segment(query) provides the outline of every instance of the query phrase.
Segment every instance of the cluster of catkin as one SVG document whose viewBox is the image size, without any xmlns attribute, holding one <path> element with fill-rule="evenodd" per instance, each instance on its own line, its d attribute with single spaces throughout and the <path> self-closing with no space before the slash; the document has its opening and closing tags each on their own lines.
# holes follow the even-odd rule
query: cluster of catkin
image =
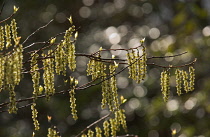
<svg viewBox="0 0 210 137">
<path fill-rule="evenodd" d="M 8 112 L 11 113 L 16 113 L 17 109 L 16 104 L 16 94 L 14 90 L 15 86 L 18 85 L 21 79 L 22 63 L 23 58 L 22 51 L 23 53 L 23 48 L 21 44 L 19 43 L 20 39 L 20 37 L 18 37 L 17 28 L 17 24 L 15 20 L 16 19 L 13 19 L 10 24 L 5 24 L 4 26 L 0 26 L 0 51 L 9 51 L 7 52 L 1 52 L 5 54 L 0 54 L 0 91 L 5 90 L 9 91 L 9 96 L 10 94 L 9 100 L 10 100 Z"/>
<path fill-rule="evenodd" d="M 78 34 L 76 33 L 75 32 L 75 27 L 73 24 L 65 33 L 64 38 L 59 44 L 55 44 L 56 38 L 52 38 L 49 44 L 58 46 L 54 49 L 48 50 L 48 51 L 40 55 L 35 51 L 35 52 L 31 54 L 31 61 L 30 72 L 32 77 L 33 87 L 33 103 L 31 106 L 32 113 L 32 117 L 34 124 L 35 130 L 39 130 L 39 123 L 37 119 L 37 116 L 38 112 L 35 107 L 36 106 L 36 102 L 35 102 L 39 94 L 40 95 L 41 95 L 43 90 L 45 91 L 44 94 L 45 95 L 47 100 L 49 100 L 51 96 L 55 95 L 55 88 L 54 84 L 55 74 L 60 75 L 66 75 L 66 71 L 67 66 L 70 70 L 74 71 L 76 67 L 75 52 L 75 47 L 74 43 L 77 38 Z M 75 101 L 76 101 L 74 89 L 78 83 L 78 81 L 70 77 L 70 84 L 71 88 L 69 92 L 70 100 L 70 107 L 72 111 L 73 118 L 76 120 L 77 118 L 76 104 Z M 42 77 L 43 75 L 44 89 L 40 84 L 41 73 L 39 72 L 42 65 L 43 73 Z M 50 134 L 49 132 L 49 136 L 54 132 L 52 128 Z M 74 39 L 74 41 L 71 40 Z"/>
<path fill-rule="evenodd" d="M 189 73 L 186 71 L 178 69 L 177 68 L 175 72 L 176 80 L 176 86 L 177 94 L 180 95 L 183 93 L 182 90 L 183 87 L 186 93 L 190 91 L 192 91 L 194 90 L 195 74 L 195 70 L 191 65 L 189 68 Z M 167 101 L 169 97 L 170 91 L 170 74 L 169 70 L 164 70 L 166 71 L 161 72 L 161 79 L 160 77 L 161 85 L 161 89 L 163 96 L 164 101 Z"/>
<path fill-rule="evenodd" d="M 147 58 L 146 55 L 146 49 L 143 45 L 142 48 L 143 46 L 142 51 L 142 55 L 140 55 L 139 50 L 140 49 L 132 49 L 130 53 L 128 50 L 127 54 L 127 58 L 129 67 L 129 78 L 133 79 L 134 80 L 138 83 L 139 83 L 143 80 L 145 79 L 146 73 L 147 68 L 146 70 L 147 63 L 146 65 Z"/>
</svg>

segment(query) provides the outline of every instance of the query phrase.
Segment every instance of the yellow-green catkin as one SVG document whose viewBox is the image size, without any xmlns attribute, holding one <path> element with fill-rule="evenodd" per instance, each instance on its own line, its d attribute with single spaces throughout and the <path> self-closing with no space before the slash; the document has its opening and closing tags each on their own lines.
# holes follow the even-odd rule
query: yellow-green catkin
<svg viewBox="0 0 210 137">
<path fill-rule="evenodd" d="M 116 131 L 117 133 L 118 126 L 115 119 L 111 118 L 108 120 L 110 121 L 111 129 L 111 135 L 114 137 L 116 136 Z"/>
<path fill-rule="evenodd" d="M 4 48 L 5 39 L 4 38 L 4 27 L 2 26 L 0 26 L 0 50 L 3 50 Z"/>
<path fill-rule="evenodd" d="M 104 77 L 102 79 L 103 83 L 102 81 L 102 97 L 101 108 L 104 109 L 105 109 L 106 106 L 108 102 L 109 98 L 110 88 L 109 83 L 109 79 L 106 80 L 107 76 L 106 78 L 106 74 L 104 74 Z"/>
<path fill-rule="evenodd" d="M 17 109 L 16 95 L 16 94 L 14 90 L 14 85 L 10 85 L 9 88 L 9 107 L 8 111 L 10 114 L 13 113 L 17 113 L 18 107 Z"/>
<path fill-rule="evenodd" d="M 37 121 L 37 116 L 38 112 L 36 108 L 35 109 L 36 103 L 33 103 L 31 106 L 32 114 L 32 118 L 35 130 L 39 130 L 40 129 L 38 119 Z"/>
<path fill-rule="evenodd" d="M 137 50 L 136 57 L 137 62 L 136 60 L 135 67 L 135 72 L 136 70 L 135 74 L 136 72 L 136 77 L 135 81 L 138 83 L 140 83 L 142 79 L 142 76 L 141 73 L 142 75 L 141 71 L 142 73 L 141 69 L 142 65 L 141 67 L 141 62 L 142 58 L 141 60 L 140 55 L 138 48 Z"/>
<path fill-rule="evenodd" d="M 61 74 L 65 75 L 66 75 L 66 66 L 67 62 L 64 48 L 65 44 L 64 46 L 64 42 L 60 42 L 62 43 L 58 44 L 58 46 L 55 52 L 55 69 L 56 73 L 60 75 L 61 73 L 62 71 L 63 73 Z"/>
<path fill-rule="evenodd" d="M 104 135 L 105 137 L 109 137 L 110 135 L 110 125 L 109 120 L 108 122 L 107 120 L 103 122 Z"/>
<path fill-rule="evenodd" d="M 14 84 L 17 85 L 18 85 L 21 79 L 21 75 L 23 74 L 21 74 L 23 63 L 23 48 L 21 44 L 19 44 L 14 48 L 14 52 L 12 56 L 13 60 L 13 70 Z"/>
<path fill-rule="evenodd" d="M 102 62 L 94 60 L 95 59 L 90 59 L 89 63 L 87 65 L 87 75 L 91 75 L 92 76 L 92 80 L 96 79 L 97 78 L 98 78 L 103 75 L 104 69 L 103 65 L 104 65 Z"/>
<path fill-rule="evenodd" d="M 144 80 L 146 76 L 147 70 L 147 62 L 146 64 L 147 60 L 146 48 L 143 46 L 142 53 L 143 51 L 142 57 L 140 61 L 142 62 L 140 63 L 141 69 L 141 79 Z"/>
<path fill-rule="evenodd" d="M 87 69 L 86 72 L 87 70 L 87 75 L 91 75 L 92 76 L 92 80 L 96 79 L 97 78 L 103 77 L 104 73 L 104 72 L 106 69 L 106 67 L 102 61 L 101 63 L 101 61 L 94 58 L 91 58 L 88 63 L 87 65 Z M 99 60 L 101 56 L 100 53 L 100 51 L 99 54 L 96 56 Z M 101 49 L 100 47 L 99 52 Z"/>
<path fill-rule="evenodd" d="M 4 82 L 5 78 L 4 80 L 5 72 L 5 57 L 2 55 L 0 55 L 0 92 L 1 92 L 3 88 Z"/>
<path fill-rule="evenodd" d="M 32 54 L 31 65 L 31 73 L 33 84 L 33 98 L 34 96 L 36 100 L 37 98 L 37 96 L 41 94 L 40 89 L 39 91 L 40 87 L 39 86 L 40 72 L 38 71 L 39 69 L 37 61 L 37 59 L 39 55 L 37 54 Z"/>
<path fill-rule="evenodd" d="M 183 82 L 184 90 L 187 92 L 185 93 L 189 92 L 189 86 L 188 77 L 188 73 L 186 71 L 182 70 Z"/>
<path fill-rule="evenodd" d="M 189 91 L 193 91 L 194 90 L 195 76 L 195 70 L 191 65 L 189 68 Z"/>
<path fill-rule="evenodd" d="M 164 101 L 167 102 L 169 97 L 170 91 L 170 82 L 169 84 L 170 80 L 169 82 L 170 76 L 170 75 L 168 71 L 165 71 L 161 72 L 161 80 L 160 78 L 161 82 L 161 89 L 163 96 Z"/>
<path fill-rule="evenodd" d="M 96 137 L 102 137 L 102 131 L 100 127 L 96 126 L 95 129 Z"/>
<path fill-rule="evenodd" d="M 5 34 L 6 44 L 6 48 L 10 48 L 8 47 L 12 46 L 11 41 L 11 34 L 10 25 L 6 24 L 5 27 Z"/>
<path fill-rule="evenodd" d="M 87 135 L 86 134 L 82 134 L 81 137 L 87 137 Z"/>
<path fill-rule="evenodd" d="M 17 24 L 14 18 L 11 22 L 11 26 L 10 24 L 11 27 L 12 37 L 15 43 L 15 45 L 19 43 L 17 37 L 18 33 L 17 32 Z"/>
<path fill-rule="evenodd" d="M 56 127 L 55 126 L 53 130 L 53 128 L 48 128 L 48 132 L 47 137 L 62 137 L 58 134 L 60 133 L 55 130 Z"/>
<path fill-rule="evenodd" d="M 87 135 L 89 137 L 94 137 L 94 132 L 90 129 L 89 128 Z"/>
<path fill-rule="evenodd" d="M 144 46 L 142 50 L 142 54 L 141 57 L 138 49 L 136 49 L 136 53 L 134 49 L 133 48 L 131 52 L 128 51 L 127 53 L 127 57 L 129 68 L 129 78 L 133 79 L 134 80 L 138 83 L 140 83 L 142 79 L 143 80 L 144 80 L 146 75 L 146 68 L 147 64 L 146 63 L 147 59 L 146 54 L 146 49 Z"/>
<path fill-rule="evenodd" d="M 68 66 L 70 70 L 74 71 L 76 68 L 76 60 L 75 51 L 75 47 L 74 43 L 71 43 L 71 42 L 67 44 L 67 50 L 68 48 L 67 53 Z"/>
<path fill-rule="evenodd" d="M 115 118 L 116 124 L 118 125 L 118 129 L 120 124 L 121 125 L 125 131 L 126 133 L 127 131 L 127 126 L 126 121 L 125 110 L 124 109 L 120 109 L 117 111 L 115 111 Z"/>
<path fill-rule="evenodd" d="M 110 110 L 113 111 L 116 109 L 119 109 L 119 101 L 118 97 L 117 88 L 116 77 L 114 76 L 113 75 L 114 75 L 116 70 L 118 66 L 118 65 L 115 61 L 114 64 L 110 64 L 109 68 L 110 72 L 110 76 L 111 74 L 112 76 L 110 79 L 110 85 L 109 83 L 110 88 L 110 91 L 111 93 L 109 98 L 112 103 L 108 106 L 110 106 Z"/>
<path fill-rule="evenodd" d="M 178 69 L 177 68 L 175 72 L 176 78 L 176 84 L 177 94 L 180 96 L 182 93 L 181 88 L 182 90 L 182 71 L 181 71 Z"/>
<path fill-rule="evenodd" d="M 72 89 L 69 91 L 70 99 L 70 106 L 73 119 L 76 120 L 78 119 L 76 107 L 76 100 L 75 95 L 75 91 L 76 90 Z"/>
<path fill-rule="evenodd" d="M 48 101 L 50 97 L 51 96 L 55 93 L 54 82 L 54 59 L 52 58 L 46 58 L 42 60 L 43 62 L 44 69 L 43 78 L 44 82 L 44 86 L 46 98 Z M 52 50 L 48 51 L 48 54 L 52 52 L 50 51 Z M 48 57 L 45 55 L 43 55 L 43 57 Z"/>
<path fill-rule="evenodd" d="M 64 41 L 66 46 L 66 54 L 67 58 L 68 66 L 70 70 L 74 71 L 76 67 L 76 61 L 75 57 L 76 59 L 75 52 L 75 47 L 74 42 L 71 41 L 71 39 L 72 35 L 75 30 L 75 26 L 70 27 L 68 30 L 67 29 L 64 37 Z"/>
<path fill-rule="evenodd" d="M 134 69 L 133 64 L 132 66 L 133 60 L 133 53 L 132 55 L 133 52 L 130 53 L 128 50 L 127 55 L 128 65 L 130 66 L 129 69 L 129 78 L 132 78 L 133 80 L 134 74 L 133 73 Z"/>
<path fill-rule="evenodd" d="M 18 85 L 20 81 L 21 77 L 22 61 L 22 57 L 19 57 L 23 54 L 19 52 L 14 49 L 14 53 L 8 56 L 5 56 L 5 68 L 4 66 L 5 73 L 5 77 L 4 81 L 5 79 L 4 85 L 5 89 L 9 89 L 7 88 L 12 85 L 13 86 Z"/>
<path fill-rule="evenodd" d="M 14 72 L 13 63 L 13 54 L 12 57 L 5 56 L 5 69 L 4 67 L 5 72 L 5 76 L 4 89 L 9 90 L 9 85 L 13 85 L 14 87 L 14 83 L 13 70 Z"/>
</svg>

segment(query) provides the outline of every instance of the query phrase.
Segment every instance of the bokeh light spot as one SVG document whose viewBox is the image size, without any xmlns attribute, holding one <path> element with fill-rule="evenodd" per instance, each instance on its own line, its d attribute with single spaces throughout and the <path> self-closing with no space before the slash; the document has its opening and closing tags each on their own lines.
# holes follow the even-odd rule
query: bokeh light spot
<svg viewBox="0 0 210 137">
<path fill-rule="evenodd" d="M 109 42 L 112 44 L 118 44 L 120 42 L 121 38 L 119 34 L 117 33 L 112 33 L 109 37 Z"/>
<path fill-rule="evenodd" d="M 152 12 L 153 8 L 151 4 L 149 3 L 144 3 L 142 6 L 143 12 L 146 14 L 148 14 Z"/>
<path fill-rule="evenodd" d="M 169 100 L 166 105 L 166 106 L 169 112 L 170 111 L 174 111 L 178 109 L 179 108 L 179 104 L 177 100 L 173 99 L 174 100 Z"/>
<path fill-rule="evenodd" d="M 192 97 L 190 98 L 185 102 L 184 106 L 187 110 L 191 110 L 196 104 L 197 103 L 197 99 Z"/>
<path fill-rule="evenodd" d="M 128 103 L 129 107 L 133 110 L 138 109 L 136 108 L 141 107 L 141 105 L 140 101 L 136 98 L 131 98 Z"/>
<path fill-rule="evenodd" d="M 122 89 L 126 88 L 127 87 L 129 83 L 127 78 L 125 77 L 118 77 L 117 80 L 117 86 Z"/>
<path fill-rule="evenodd" d="M 86 6 L 90 6 L 94 4 L 94 0 L 82 0 L 83 4 Z"/>
<path fill-rule="evenodd" d="M 155 39 L 156 39 L 160 36 L 160 32 L 158 28 L 152 28 L 149 30 L 149 34 L 150 38 Z"/>
<path fill-rule="evenodd" d="M 204 27 L 202 31 L 203 35 L 207 37 L 208 36 L 210 36 L 210 26 L 205 26 L 207 27 Z"/>
<path fill-rule="evenodd" d="M 64 23 L 66 20 L 66 15 L 62 12 L 58 13 L 57 13 L 55 17 L 56 21 L 60 23 Z"/>
<path fill-rule="evenodd" d="M 144 97 L 147 93 L 147 91 L 141 86 L 136 86 L 133 90 L 133 94 L 137 97 Z"/>
<path fill-rule="evenodd" d="M 91 15 L 91 11 L 90 8 L 89 8 L 85 6 L 84 6 L 82 7 L 81 7 L 79 11 L 79 15 L 83 18 L 87 18 Z"/>
</svg>

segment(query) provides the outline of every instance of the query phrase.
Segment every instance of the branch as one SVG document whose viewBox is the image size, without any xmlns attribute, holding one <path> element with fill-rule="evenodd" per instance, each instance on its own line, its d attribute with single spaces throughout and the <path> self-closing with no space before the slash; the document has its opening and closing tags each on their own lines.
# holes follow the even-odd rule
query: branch
<svg viewBox="0 0 210 137">
<path fill-rule="evenodd" d="M 0 14 L 1 15 L 4 7 L 5 5 L 5 0 L 4 0 L 1 7 Z"/>
<path fill-rule="evenodd" d="M 5 19 L 1 21 L 0 20 L 0 24 L 8 20 L 14 16 L 16 14 L 14 13 L 12 14 L 8 17 Z"/>
<path fill-rule="evenodd" d="M 193 65 L 193 63 L 194 65 L 197 60 L 197 58 L 196 58 L 191 62 L 183 65 L 175 66 L 171 65 L 167 66 L 164 66 L 153 63 L 149 63 L 146 65 L 152 65 L 157 66 L 163 68 L 179 68 Z"/>
<path fill-rule="evenodd" d="M 149 57 L 146 59 L 150 59 L 161 58 L 166 58 L 180 56 L 186 54 L 188 52 L 185 52 L 181 53 L 169 56 L 155 56 Z"/>
<path fill-rule="evenodd" d="M 135 135 L 128 134 L 124 135 L 116 136 L 117 137 L 138 137 L 138 135 Z"/>
<path fill-rule="evenodd" d="M 23 45 L 27 42 L 30 37 L 31 37 L 39 31 L 44 28 L 48 26 L 53 20 L 54 19 L 51 20 L 45 25 L 41 27 L 36 30 L 26 38 L 24 42 L 21 44 Z"/>
</svg>

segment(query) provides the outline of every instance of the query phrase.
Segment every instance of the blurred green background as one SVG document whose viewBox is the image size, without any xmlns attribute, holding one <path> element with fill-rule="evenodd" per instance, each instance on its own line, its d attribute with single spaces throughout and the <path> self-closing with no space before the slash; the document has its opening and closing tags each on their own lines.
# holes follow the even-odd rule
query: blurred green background
<svg viewBox="0 0 210 137">
<path fill-rule="evenodd" d="M 0 19 L 2 20 L 10 15 L 13 11 L 13 4 L 20 8 L 14 18 L 17 20 L 19 33 L 23 40 L 39 27 L 44 25 L 52 19 L 55 19 L 49 26 L 32 37 L 24 46 L 27 46 L 34 42 L 44 41 L 58 33 L 64 31 L 69 28 L 69 23 L 66 18 L 72 15 L 74 23 L 79 32 L 79 36 L 75 46 L 78 53 L 92 53 L 96 51 L 101 47 L 105 49 L 114 48 L 129 48 L 137 46 L 142 38 L 146 38 L 146 44 L 148 56 L 155 56 L 172 55 L 187 51 L 188 53 L 180 57 L 163 59 L 148 60 L 148 63 L 155 62 L 156 64 L 167 65 L 171 64 L 178 65 L 185 64 L 197 58 L 197 62 L 194 66 L 196 71 L 196 82 L 194 91 L 178 97 L 176 93 L 174 70 L 171 74 L 171 92 L 169 101 L 165 103 L 162 98 L 160 83 L 160 74 L 163 69 L 148 65 L 148 72 L 146 80 L 142 84 L 137 84 L 132 80 L 127 78 L 128 74 L 124 72 L 117 76 L 119 93 L 129 100 L 123 106 L 126 111 L 128 130 L 128 134 L 132 134 L 139 135 L 139 137 L 170 137 L 173 129 L 177 131 L 177 137 L 209 137 L 210 135 L 210 63 L 210 0 L 100 0 L 38 0 L 34 1 L 16 0 L 5 0 L 5 4 Z M 37 100 L 38 118 L 41 127 L 40 131 L 35 134 L 39 137 L 46 136 L 48 126 L 55 125 L 63 137 L 72 137 L 76 135 L 87 126 L 101 117 L 108 113 L 106 110 L 101 110 L 100 106 L 101 96 L 100 86 L 96 86 L 76 93 L 79 120 L 75 121 L 72 119 L 69 106 L 69 97 L 67 94 L 54 96 L 47 102 L 43 99 Z M 10 115 L 6 112 L 0 114 L 0 137 L 27 137 L 32 136 L 33 126 L 31 116 L 31 109 L 29 107 L 18 110 L 17 115 Z M 77 57 L 77 68 L 75 72 L 68 72 L 68 74 L 77 78 L 80 84 L 84 84 L 91 79 L 85 75 L 86 66 L 88 59 L 84 57 Z M 32 96 L 32 84 L 30 75 L 25 75 L 20 85 L 16 88 L 17 98 L 25 98 Z M 113 52 L 111 53 L 105 53 L 102 57 L 109 57 L 113 54 L 120 58 L 125 58 L 124 52 Z M 63 78 L 56 77 L 56 91 L 61 91 Z M 4 102 L 8 97 L 8 93 L 2 92 L 0 96 L 0 103 Z M 27 51 L 37 49 L 42 46 L 40 44 L 26 50 Z M 47 123 L 47 115 L 52 116 L 52 123 Z M 123 135 L 127 134 L 122 131 L 118 135 Z M 18 104 L 19 106 L 27 104 L 28 102 Z M 4 2 L 1 0 L 0 5 Z M 188 70 L 187 67 L 182 69 Z"/>
</svg>

